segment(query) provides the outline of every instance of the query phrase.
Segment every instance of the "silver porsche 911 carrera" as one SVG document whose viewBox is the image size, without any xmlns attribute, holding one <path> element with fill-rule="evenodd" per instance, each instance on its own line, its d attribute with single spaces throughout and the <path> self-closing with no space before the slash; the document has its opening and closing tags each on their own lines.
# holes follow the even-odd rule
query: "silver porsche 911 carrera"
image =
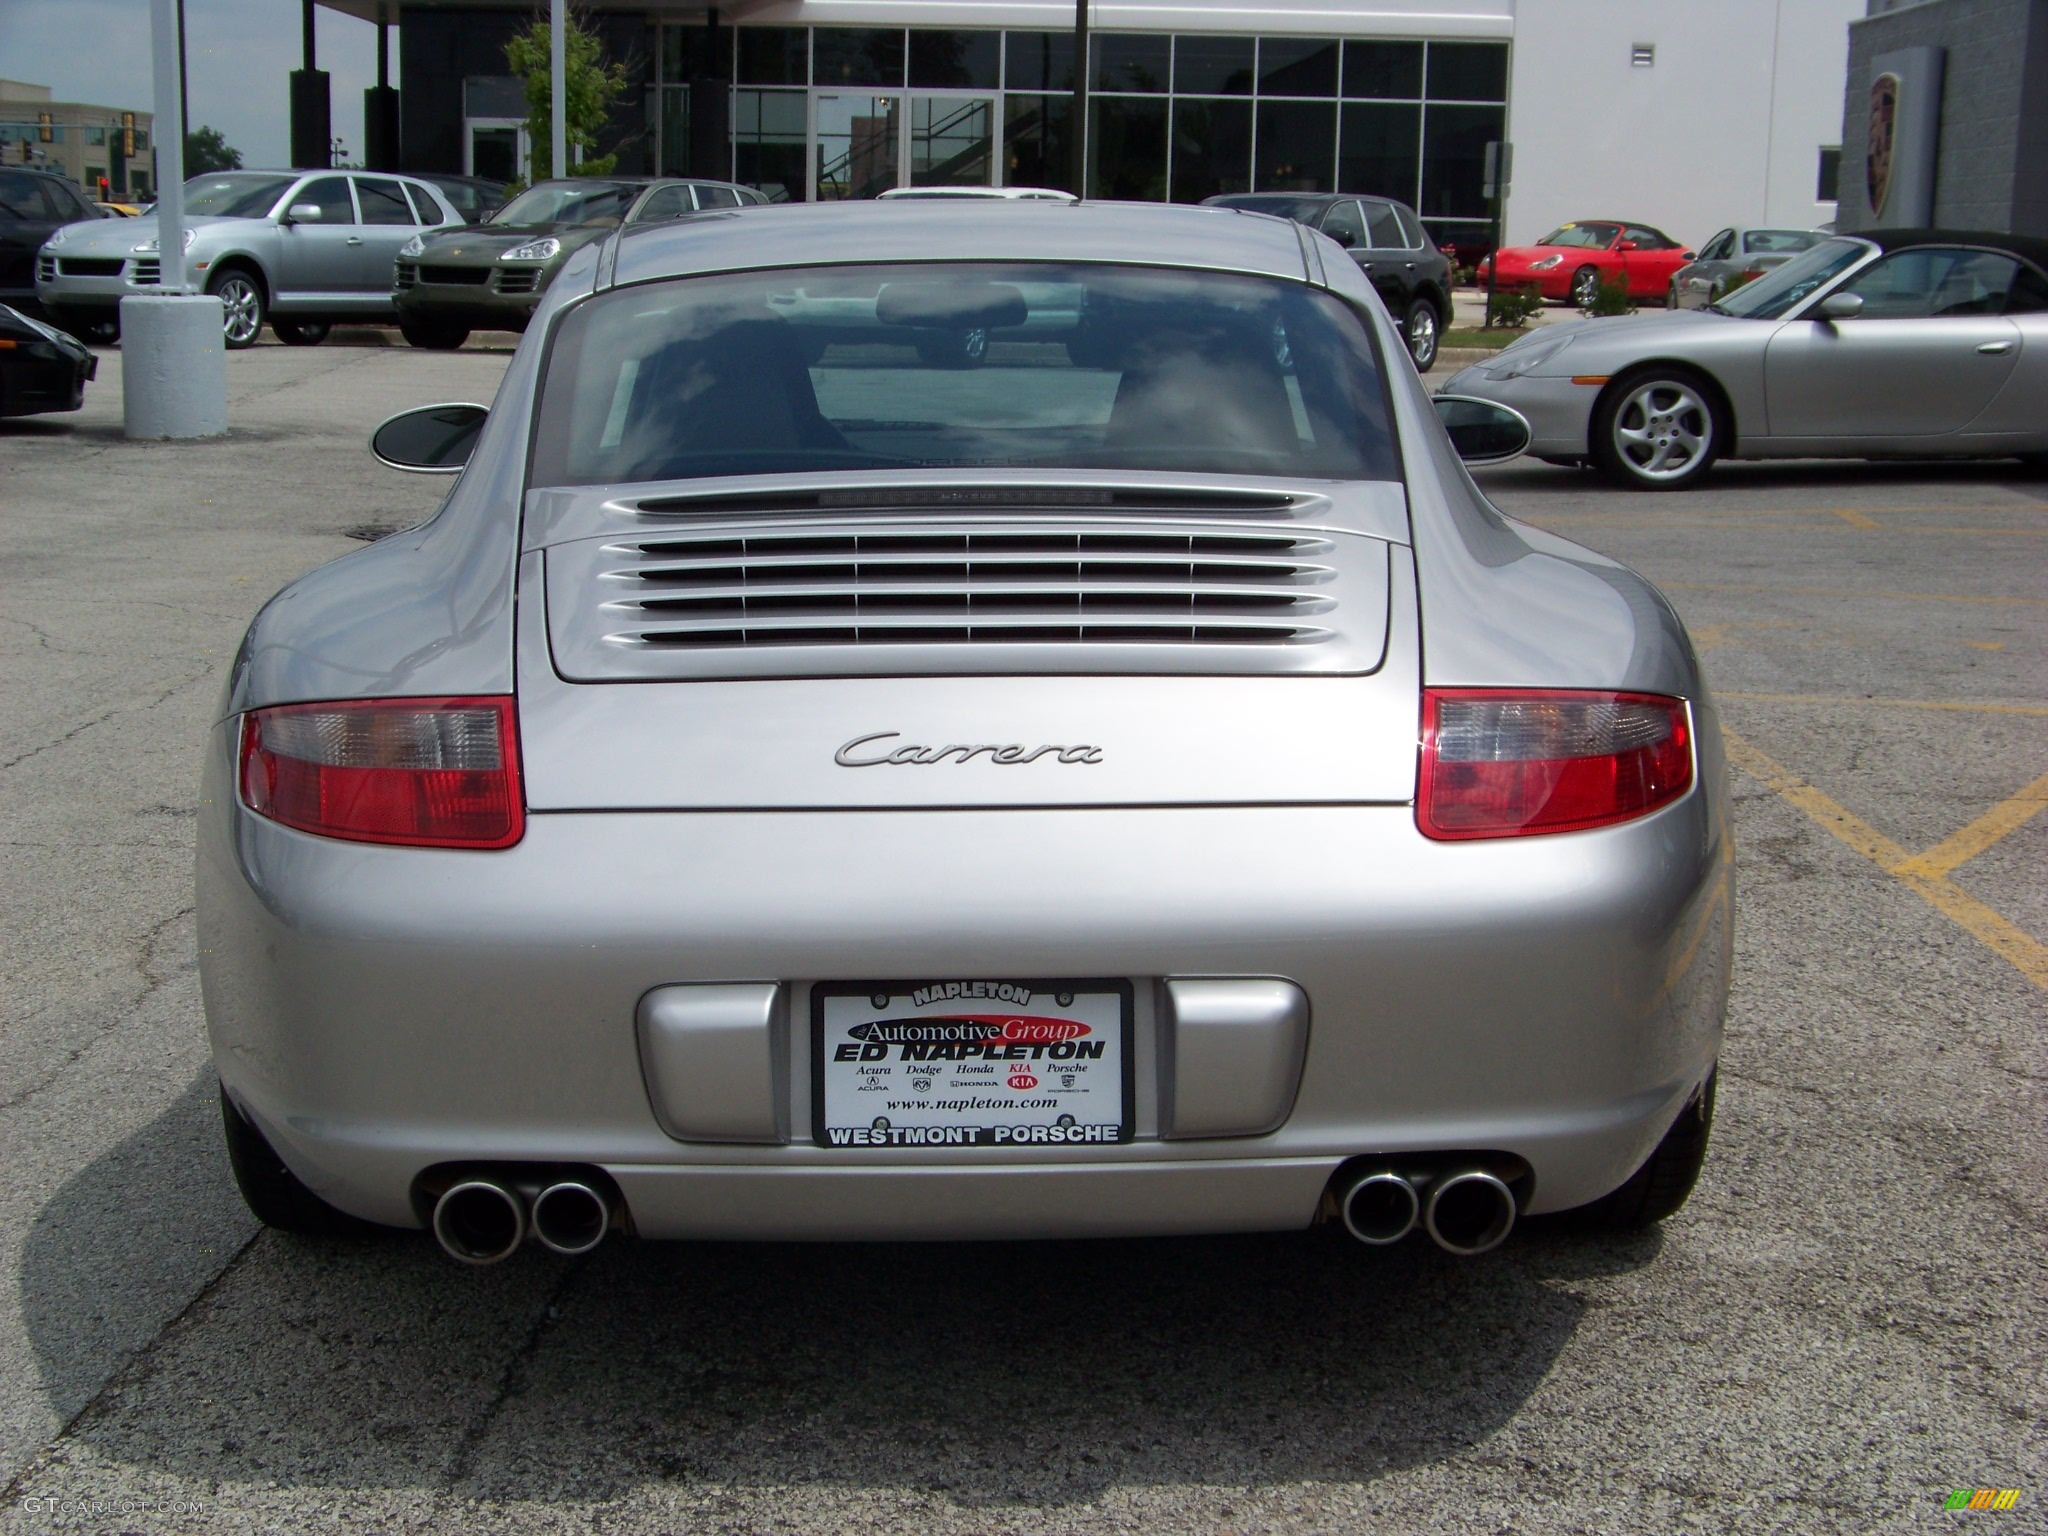
<svg viewBox="0 0 2048 1536">
<path fill-rule="evenodd" d="M 293 582 L 251 624 L 210 739 L 199 859 L 200 957 L 230 1154 L 251 1208 L 279 1227 L 426 1226 L 461 1260 L 502 1259 L 526 1240 L 577 1253 L 616 1229 L 654 1238 L 976 1238 L 1342 1227 L 1372 1245 L 1422 1229 L 1454 1252 L 1493 1247 L 1522 1214 L 1574 1210 L 1596 1227 L 1657 1221 L 1682 1203 L 1705 1155 L 1731 950 L 1731 846 L 1717 721 L 1681 623 L 1653 587 L 1616 563 L 1499 515 L 1459 461 L 1514 454 L 1527 427 L 1496 405 L 1428 398 L 1367 278 L 1336 244 L 1284 220 L 1210 209 L 1021 202 L 968 209 L 915 201 L 706 214 L 612 236 L 564 268 L 489 407 L 428 406 L 378 430 L 381 458 L 461 473 L 436 517 Z M 977 368 L 932 338 L 986 336 Z"/>
<path fill-rule="evenodd" d="M 1592 462 L 1625 487 L 1673 490 L 1698 483 L 1719 458 L 2020 457 L 2048 464 L 2048 241 L 1972 231 L 1873 231 L 1829 238 L 1704 308 L 1542 327 L 1444 383 L 1444 391 L 1506 403 L 1531 422 L 1534 454 L 1556 463 Z"/>
</svg>

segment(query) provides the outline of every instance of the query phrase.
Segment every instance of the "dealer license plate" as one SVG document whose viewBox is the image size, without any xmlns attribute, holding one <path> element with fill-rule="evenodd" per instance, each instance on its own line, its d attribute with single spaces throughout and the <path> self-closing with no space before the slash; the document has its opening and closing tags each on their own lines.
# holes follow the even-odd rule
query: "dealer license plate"
<svg viewBox="0 0 2048 1536">
<path fill-rule="evenodd" d="M 1119 1143 L 1130 1140 L 1133 1132 L 1132 989 L 1126 980 L 1006 981 L 974 980 L 821 984 L 812 988 L 814 1123 L 817 1144 L 832 1147 L 1038 1147 Z"/>
</svg>

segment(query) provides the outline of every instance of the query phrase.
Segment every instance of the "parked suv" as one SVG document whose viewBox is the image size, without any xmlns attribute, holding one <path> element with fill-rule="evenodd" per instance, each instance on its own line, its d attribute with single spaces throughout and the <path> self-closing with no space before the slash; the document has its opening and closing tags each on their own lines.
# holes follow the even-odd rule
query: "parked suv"
<svg viewBox="0 0 2048 1536">
<path fill-rule="evenodd" d="M 543 181 L 523 192 L 476 226 L 421 235 L 403 245 L 390 275 L 402 332 L 411 345 L 441 349 L 460 347 L 472 329 L 524 330 L 554 277 L 575 252 L 604 238 L 615 227 L 671 220 L 690 213 L 764 204 L 767 197 L 752 188 L 710 180 L 581 177 Z"/>
<path fill-rule="evenodd" d="M 1287 217 L 1329 235 L 1347 250 L 1370 279 L 1402 331 L 1418 372 L 1428 373 L 1436 362 L 1441 336 L 1451 314 L 1451 267 L 1409 206 L 1391 199 L 1343 194 L 1258 193 L 1221 195 L 1204 200 L 1209 204 Z"/>
<path fill-rule="evenodd" d="M 19 306 L 35 300 L 34 266 L 37 250 L 60 227 L 81 222 L 97 223 L 100 216 L 67 179 L 32 167 L 0 169 L 0 303 Z"/>
<path fill-rule="evenodd" d="M 461 216 L 439 191 L 417 177 L 328 171 L 229 171 L 194 177 L 185 186 L 188 280 L 223 299 L 225 345 L 239 349 L 254 345 L 266 320 L 285 344 L 310 345 L 324 340 L 334 322 L 395 323 L 390 280 L 398 249 L 423 229 L 462 224 Z M 44 243 L 36 264 L 35 295 L 62 322 L 117 334 L 120 298 L 160 292 L 160 260 L 155 235 L 126 220 L 61 230 Z"/>
</svg>

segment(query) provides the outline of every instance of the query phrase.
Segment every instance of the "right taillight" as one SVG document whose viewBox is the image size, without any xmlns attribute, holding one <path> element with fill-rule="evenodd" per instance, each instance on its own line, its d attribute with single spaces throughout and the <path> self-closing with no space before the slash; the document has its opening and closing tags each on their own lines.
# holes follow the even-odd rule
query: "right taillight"
<svg viewBox="0 0 2048 1536">
<path fill-rule="evenodd" d="M 1688 710 L 1684 700 L 1650 694 L 1569 690 L 1428 689 L 1424 691 L 1421 758 L 1416 815 L 1421 832 L 1434 839 L 1474 839 L 1582 830 L 1634 819 L 1679 799 L 1691 787 L 1694 771 Z"/>
</svg>

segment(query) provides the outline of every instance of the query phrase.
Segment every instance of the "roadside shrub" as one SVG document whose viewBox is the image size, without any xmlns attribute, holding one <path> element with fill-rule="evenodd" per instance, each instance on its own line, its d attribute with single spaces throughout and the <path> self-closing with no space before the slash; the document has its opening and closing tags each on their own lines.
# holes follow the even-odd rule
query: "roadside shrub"
<svg viewBox="0 0 2048 1536">
<path fill-rule="evenodd" d="M 1603 280 L 1598 284 L 1592 302 L 1584 308 L 1583 312 L 1590 317 L 1609 317 L 1629 315 L 1636 312 L 1637 307 L 1630 296 L 1625 282 L 1618 280 Z"/>
<path fill-rule="evenodd" d="M 1485 324 L 1486 328 L 1522 329 L 1543 308 L 1543 301 L 1539 291 L 1533 284 L 1521 288 L 1496 291 L 1489 299 Z"/>
</svg>

